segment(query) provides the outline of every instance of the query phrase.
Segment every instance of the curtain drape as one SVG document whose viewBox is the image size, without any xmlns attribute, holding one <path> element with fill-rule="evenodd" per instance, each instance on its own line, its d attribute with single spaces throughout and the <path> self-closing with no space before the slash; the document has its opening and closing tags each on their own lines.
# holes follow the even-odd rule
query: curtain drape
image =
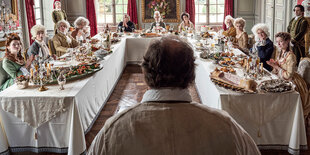
<svg viewBox="0 0 310 155">
<path fill-rule="evenodd" d="M 229 15 L 233 16 L 234 12 L 233 13 L 234 9 L 233 11 L 234 7 L 234 0 L 225 0 L 225 6 L 223 24 L 223 29 L 226 30 L 225 19 L 226 16 Z"/>
<path fill-rule="evenodd" d="M 89 25 L 91 29 L 91 36 L 93 36 L 97 34 L 97 24 L 96 13 L 94 0 L 86 0 L 86 7 L 87 17 L 89 21 L 90 24 Z"/>
<path fill-rule="evenodd" d="M 55 2 L 57 1 L 61 1 L 59 0 L 54 0 L 53 7 L 54 10 L 55 8 Z"/>
<path fill-rule="evenodd" d="M 30 44 L 32 44 L 34 40 L 31 39 L 31 29 L 35 24 L 36 26 L 36 23 L 34 11 L 34 0 L 25 0 L 26 9 L 27 15 L 28 31 L 29 32 Z"/>
<path fill-rule="evenodd" d="M 127 10 L 127 14 L 130 16 L 130 20 L 134 23 L 136 24 L 138 23 L 137 10 L 136 4 L 136 0 L 128 0 Z"/>
<path fill-rule="evenodd" d="M 186 6 L 185 10 L 190 16 L 190 20 L 195 26 L 195 0 L 186 0 Z"/>
</svg>

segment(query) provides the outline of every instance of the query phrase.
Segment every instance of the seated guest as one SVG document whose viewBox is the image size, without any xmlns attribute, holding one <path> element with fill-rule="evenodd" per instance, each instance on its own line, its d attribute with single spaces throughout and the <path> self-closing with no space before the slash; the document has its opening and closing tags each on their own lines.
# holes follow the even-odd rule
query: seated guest
<svg viewBox="0 0 310 155">
<path fill-rule="evenodd" d="M 135 28 L 135 27 L 134 23 L 130 21 L 130 16 L 128 14 L 124 14 L 123 19 L 123 21 L 119 23 L 118 28 L 122 33 L 124 28 L 125 33 L 126 32 L 132 32 Z"/>
<path fill-rule="evenodd" d="M 154 21 L 151 25 L 151 26 L 150 30 L 153 31 L 155 31 L 155 29 L 158 29 L 163 32 L 165 31 L 166 25 L 163 21 L 162 23 L 162 19 L 159 11 L 155 11 L 154 14 L 155 23 Z"/>
<path fill-rule="evenodd" d="M 179 26 L 179 32 L 183 31 L 187 31 L 188 29 L 195 30 L 194 24 L 188 19 L 190 19 L 190 15 L 187 13 L 182 13 L 181 17 L 182 21 L 180 25 Z"/>
<path fill-rule="evenodd" d="M 79 17 L 75 20 L 74 24 L 75 28 L 73 32 L 72 31 L 71 35 L 74 39 L 79 40 L 86 41 L 86 38 L 90 39 L 90 31 L 89 24 L 89 20 L 83 17 Z"/>
<path fill-rule="evenodd" d="M 223 36 L 224 35 L 227 37 L 235 37 L 236 35 L 236 29 L 233 24 L 234 22 L 234 18 L 232 16 L 228 15 L 225 17 L 225 24 L 227 28 L 227 30 L 223 32 Z"/>
<path fill-rule="evenodd" d="M 29 73 L 26 69 L 30 67 L 31 63 L 30 61 L 25 62 L 21 52 L 22 50 L 22 44 L 19 36 L 18 35 L 13 33 L 8 36 L 6 42 L 6 49 L 4 58 L 1 63 L 2 63 L 1 74 L 2 78 L 6 78 L 6 80 L 5 81 L 1 79 L 2 82 L 0 87 L 0 91 L 4 90 L 5 89 L 14 84 L 14 81 L 18 76 L 23 75 L 28 75 Z"/>
<path fill-rule="evenodd" d="M 45 59 L 49 58 L 51 55 L 49 49 L 44 41 L 44 40 L 46 36 L 46 30 L 44 26 L 39 24 L 37 24 L 31 28 L 31 32 L 32 38 L 33 39 L 35 40 L 29 48 L 27 52 L 28 58 L 30 59 L 31 63 L 35 58 L 38 55 L 42 56 Z"/>
<path fill-rule="evenodd" d="M 284 32 L 280 32 L 275 35 L 275 36 L 278 48 L 279 48 L 276 54 L 276 58 L 275 60 L 271 59 L 266 63 L 273 67 L 273 73 L 277 74 L 279 78 L 292 81 L 295 85 L 296 87 L 296 91 L 298 91 L 300 95 L 302 102 L 304 114 L 304 117 L 308 115 L 310 111 L 310 102 L 308 99 L 309 92 L 307 88 L 307 84 L 303 78 L 297 73 L 296 64 L 297 62 L 296 57 L 292 50 L 290 49 L 290 45 L 291 37 L 289 33 Z"/>
<path fill-rule="evenodd" d="M 261 24 L 256 24 L 252 29 L 252 31 L 255 36 L 256 43 L 254 45 L 252 49 L 252 52 L 257 52 L 258 50 L 258 55 L 260 59 L 260 62 L 262 62 L 264 67 L 265 68 L 269 71 L 273 70 L 272 69 L 272 67 L 267 64 L 266 61 L 267 61 L 272 57 L 274 49 L 273 43 L 269 38 L 270 35 L 268 26 L 266 24 L 260 23 Z"/>
<path fill-rule="evenodd" d="M 175 36 L 167 36 L 150 44 L 146 52 L 142 65 L 145 81 L 150 88 L 144 95 L 140 105 L 138 104 L 110 118 L 95 138 L 88 151 L 89 155 L 121 154 L 138 155 L 149 155 L 174 154 L 180 155 L 199 154 L 221 155 L 230 154 L 259 155 L 260 153 L 255 143 L 242 127 L 235 122 L 226 112 L 208 107 L 198 103 L 193 103 L 187 87 L 195 80 L 195 60 L 192 47 Z"/>
<path fill-rule="evenodd" d="M 236 29 L 236 36 L 234 44 L 234 48 L 237 48 L 246 54 L 248 54 L 248 34 L 244 31 L 245 25 L 245 20 L 242 18 L 237 18 L 237 20 L 236 18 L 234 22 L 234 26 Z"/>
<path fill-rule="evenodd" d="M 68 33 L 69 24 L 67 21 L 63 20 L 62 20 L 57 23 L 57 31 L 58 33 L 54 35 L 53 39 L 52 39 L 54 47 L 56 51 L 56 54 L 58 57 L 64 54 L 68 51 L 68 49 L 77 47 L 78 46 L 78 42 L 70 35 Z"/>
</svg>

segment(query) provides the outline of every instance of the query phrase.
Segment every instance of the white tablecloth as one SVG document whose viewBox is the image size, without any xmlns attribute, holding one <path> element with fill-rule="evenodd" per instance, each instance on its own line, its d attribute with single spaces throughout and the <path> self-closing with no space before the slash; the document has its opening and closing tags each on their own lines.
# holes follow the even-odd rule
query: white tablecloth
<svg viewBox="0 0 310 155">
<path fill-rule="evenodd" d="M 0 123 L 2 127 L 0 131 L 0 152 L 6 152 L 9 146 L 10 150 L 14 152 L 30 151 L 37 152 L 50 152 L 74 154 L 83 154 L 86 150 L 85 139 L 84 135 L 90 128 L 93 122 L 108 98 L 109 95 L 112 91 L 126 64 L 125 49 L 126 51 L 126 40 L 124 37 L 122 41 L 113 47 L 113 53 L 105 57 L 105 60 L 101 62 L 104 68 L 90 77 L 80 80 L 72 82 L 68 82 L 65 86 L 65 90 L 62 91 L 58 90 L 59 86 L 55 85 L 47 86 L 49 90 L 43 92 L 39 92 L 36 87 L 29 88 L 21 90 L 17 90 L 15 85 L 7 89 L 0 93 L 0 102 L 1 106 L 9 105 L 11 109 L 18 109 L 29 108 L 28 104 L 32 107 L 37 107 L 40 103 L 51 104 L 61 102 L 65 104 L 65 110 L 56 114 L 54 118 L 43 124 L 38 124 L 31 126 L 25 118 L 29 115 L 35 115 L 39 118 L 40 113 L 43 109 L 30 110 L 26 113 L 20 110 L 13 110 L 9 113 L 0 108 Z M 35 110 L 38 114 L 33 113 Z M 15 117 L 17 116 L 25 116 L 23 117 Z"/>
<path fill-rule="evenodd" d="M 48 102 L 57 101 L 63 101 L 65 111 L 61 111 L 56 114 L 54 118 L 36 128 L 27 124 L 24 120 L 17 117 L 18 111 L 11 113 L 5 112 L 0 108 L 0 134 L 0 153 L 5 154 L 9 146 L 12 151 L 18 152 L 25 151 L 43 152 L 44 151 L 73 154 L 83 154 L 86 148 L 84 134 L 89 130 L 97 115 L 105 103 L 117 82 L 127 62 L 141 62 L 146 49 L 152 38 L 134 38 L 129 36 L 125 38 L 113 48 L 113 53 L 105 58 L 102 62 L 104 68 L 90 77 L 66 84 L 64 91 L 58 91 L 58 86 L 48 86 L 49 90 L 44 92 L 38 92 L 35 87 L 22 90 L 18 90 L 13 86 L 0 93 L 0 103 L 9 105 L 17 101 L 22 102 L 41 99 Z M 227 90 L 214 85 L 210 80 L 209 74 L 214 68 L 211 63 L 203 60 L 197 57 L 196 80 L 197 89 L 203 104 L 216 108 L 226 110 L 252 137 L 259 146 L 287 149 L 289 145 L 291 151 L 296 153 L 301 148 L 307 146 L 305 128 L 303 122 L 303 116 L 301 104 L 298 93 L 294 92 L 282 94 L 242 94 Z M 36 104 L 35 101 L 30 104 Z"/>
<path fill-rule="evenodd" d="M 217 109 L 221 109 L 227 111 L 251 136 L 259 147 L 261 149 L 278 149 L 287 150 L 293 154 L 298 154 L 299 150 L 307 148 L 307 143 L 302 106 L 298 92 L 281 93 L 249 94 L 240 93 L 225 89 L 214 84 L 209 78 L 210 74 L 217 66 L 210 61 L 199 58 L 199 52 L 195 52 L 196 56 L 196 77 L 195 81 L 196 87 L 201 99 L 201 102 L 206 105 Z M 271 75 L 273 79 L 278 78 L 274 75 Z M 237 74 L 241 72 L 237 70 Z M 239 52 L 238 50 L 233 52 Z"/>
</svg>

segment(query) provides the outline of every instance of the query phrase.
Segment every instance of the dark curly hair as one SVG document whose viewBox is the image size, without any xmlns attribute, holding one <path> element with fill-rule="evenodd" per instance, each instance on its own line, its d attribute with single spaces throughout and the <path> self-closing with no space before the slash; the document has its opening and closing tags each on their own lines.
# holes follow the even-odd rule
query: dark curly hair
<svg viewBox="0 0 310 155">
<path fill-rule="evenodd" d="M 181 14 L 181 20 L 184 21 L 183 16 L 188 16 L 186 17 L 190 18 L 190 15 L 188 13 L 184 12 Z"/>
<path fill-rule="evenodd" d="M 286 41 L 290 41 L 291 40 L 291 36 L 290 33 L 284 32 L 278 32 L 275 36 L 275 38 L 279 37 Z"/>
<path fill-rule="evenodd" d="M 295 8 L 298 7 L 299 7 L 301 12 L 302 12 L 306 11 L 304 10 L 304 6 L 303 6 L 299 4 L 297 6 L 296 4 L 294 8 L 293 11 L 295 11 Z"/>
<path fill-rule="evenodd" d="M 275 35 L 275 39 L 276 38 L 280 37 L 281 38 L 285 41 L 286 41 L 290 42 L 291 38 L 291 37 L 290 33 L 284 32 L 279 32 Z M 287 51 L 291 50 L 290 49 L 290 47 L 289 44 L 286 50 Z"/>
<path fill-rule="evenodd" d="M 10 46 L 11 42 L 14 40 L 16 40 L 21 41 L 19 36 L 15 33 L 10 33 L 12 34 L 9 34 L 5 43 L 6 45 L 5 53 L 5 57 L 10 60 L 15 62 L 18 60 L 16 60 L 14 55 L 9 51 L 7 47 Z M 20 60 L 18 61 L 23 61 L 23 57 L 21 53 L 21 50 L 20 50 L 17 55 L 17 58 Z"/>
<path fill-rule="evenodd" d="M 149 86 L 152 88 L 171 87 L 187 88 L 191 84 L 195 78 L 195 62 L 194 64 L 195 59 L 193 54 L 193 50 L 189 44 L 183 41 L 179 38 L 175 36 L 168 36 L 152 42 L 149 46 L 145 55 L 144 56 L 144 60 L 142 64 L 142 68 L 144 73 L 144 77 L 147 84 Z"/>
</svg>

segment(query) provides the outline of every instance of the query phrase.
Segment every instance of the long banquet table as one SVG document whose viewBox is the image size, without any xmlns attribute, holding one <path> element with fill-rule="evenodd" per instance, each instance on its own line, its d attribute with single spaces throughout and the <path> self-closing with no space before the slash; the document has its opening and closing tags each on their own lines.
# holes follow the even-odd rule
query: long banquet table
<svg viewBox="0 0 310 155">
<path fill-rule="evenodd" d="M 122 73 L 126 63 L 141 62 L 146 49 L 152 38 L 134 38 L 130 36 L 123 37 L 121 42 L 113 46 L 113 53 L 105 57 L 105 60 L 100 62 L 104 68 L 93 75 L 93 76 L 65 84 L 65 91 L 59 91 L 56 85 L 48 86 L 49 90 L 44 92 L 38 92 L 36 87 L 19 90 L 14 85 L 0 93 L 0 154 L 6 154 L 10 151 L 15 152 L 31 151 L 34 152 L 49 152 L 75 154 L 85 154 L 86 147 L 84 134 L 88 132 L 101 109 L 104 105 Z M 290 153 L 297 154 L 299 150 L 307 147 L 305 128 L 303 121 L 303 114 L 299 94 L 295 92 L 276 94 L 267 93 L 265 94 L 244 94 L 226 90 L 215 85 L 210 81 L 209 74 L 214 68 L 213 63 L 198 58 L 199 52 L 195 52 L 197 57 L 196 62 L 197 66 L 196 71 L 196 87 L 201 99 L 202 103 L 211 107 L 227 111 L 251 136 L 260 148 L 287 149 Z"/>
<path fill-rule="evenodd" d="M 299 154 L 299 150 L 307 149 L 307 143 L 306 134 L 303 115 L 303 111 L 299 93 L 295 91 L 294 92 L 280 93 L 263 93 L 251 94 L 235 92 L 218 86 L 213 83 L 209 77 L 211 72 L 217 67 L 210 61 L 198 58 L 196 60 L 197 67 L 196 68 L 196 75 L 195 84 L 202 103 L 210 107 L 223 110 L 229 113 L 251 136 L 260 149 L 267 149 L 288 150 L 289 153 L 294 154 Z M 270 78 L 265 77 L 264 80 L 276 79 L 277 77 L 271 74 Z M 237 68 L 237 76 L 243 76 Z M 199 53 L 196 52 L 197 58 Z M 239 50 L 233 52 L 240 52 Z"/>
</svg>

